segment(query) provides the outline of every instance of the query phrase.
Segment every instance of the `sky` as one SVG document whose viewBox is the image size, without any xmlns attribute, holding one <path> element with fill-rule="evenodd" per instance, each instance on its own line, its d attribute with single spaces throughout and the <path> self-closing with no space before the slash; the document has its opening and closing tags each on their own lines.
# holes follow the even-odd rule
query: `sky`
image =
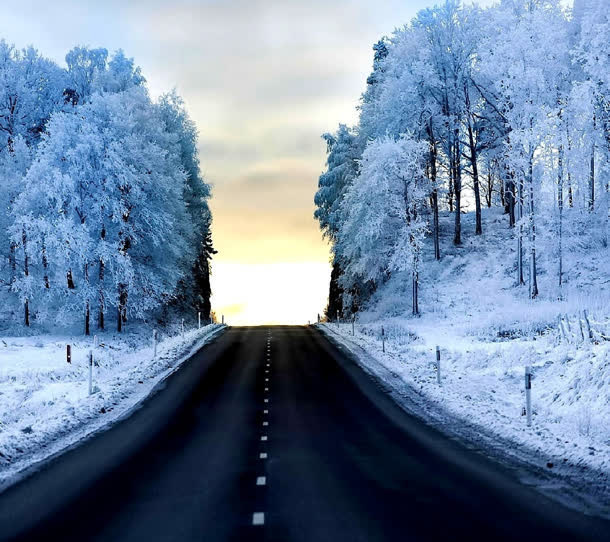
<svg viewBox="0 0 610 542">
<path fill-rule="evenodd" d="M 185 100 L 188 109 L 199 130 L 201 162 L 206 179 L 213 184 L 213 238 L 218 253 L 212 266 L 213 310 L 230 324 L 301 323 L 315 320 L 326 304 L 330 272 L 329 250 L 313 218 L 313 198 L 325 161 L 325 144 L 320 134 L 334 130 L 339 122 L 353 124 L 357 118 L 356 106 L 372 67 L 372 43 L 410 20 L 419 9 L 433 5 L 435 0 L 223 0 L 106 0 L 102 2 L 55 0 L 20 0 L 4 7 L 0 21 L 0 37 L 20 47 L 31 44 L 63 66 L 65 54 L 75 45 L 121 49 L 141 66 L 153 97 L 175 87 Z"/>
</svg>

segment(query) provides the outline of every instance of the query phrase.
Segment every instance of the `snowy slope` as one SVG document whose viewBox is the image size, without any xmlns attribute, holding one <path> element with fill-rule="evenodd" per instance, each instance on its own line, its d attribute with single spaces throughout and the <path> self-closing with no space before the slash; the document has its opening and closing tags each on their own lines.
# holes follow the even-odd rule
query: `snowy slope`
<svg viewBox="0 0 610 542">
<path fill-rule="evenodd" d="M 122 417 L 150 393 L 154 387 L 207 342 L 223 330 L 225 326 L 211 325 L 168 336 L 160 333 L 157 348 L 157 357 L 153 360 L 150 327 L 140 325 L 121 335 L 106 333 L 99 336 L 99 345 L 94 349 L 92 338 L 51 335 L 35 337 L 0 337 L 0 489 L 13 482 L 25 468 L 46 458 Z M 93 348 L 95 363 L 93 376 L 94 394 L 88 395 L 88 352 Z M 66 344 L 72 345 L 72 364 L 66 363 Z"/>
<path fill-rule="evenodd" d="M 610 309 L 610 256 L 608 248 L 567 242 L 565 269 L 567 280 L 563 301 L 558 301 L 556 281 L 557 260 L 551 239 L 544 236 L 545 225 L 541 224 L 540 246 L 549 249 L 539 251 L 540 298 L 534 302 L 527 299 L 527 287 L 515 287 L 515 242 L 500 211 L 490 211 L 484 215 L 484 234 L 481 239 L 469 234 L 474 228 L 471 214 L 463 215 L 466 240 L 462 248 L 451 247 L 449 217 L 443 216 L 442 261 L 434 262 L 428 246 L 422 273 L 420 318 L 410 317 L 411 285 L 409 276 L 395 275 L 375 293 L 367 310 L 358 314 L 353 338 L 351 324 L 326 324 L 330 335 L 340 334 L 344 343 L 358 355 L 362 363 L 395 390 L 407 386 L 415 400 L 432 408 L 427 412 L 448 412 L 454 421 L 474 427 L 476 439 L 486 433 L 506 445 L 522 449 L 542 467 L 574 477 L 585 477 L 594 484 L 598 502 L 610 503 L 610 342 Z M 524 368 L 527 364 L 533 367 L 533 426 L 528 429 L 522 410 L 525 405 Z M 441 349 L 442 386 L 437 385 L 434 349 L 438 345 Z M 587 310 L 593 339 L 589 339 L 582 310 Z M 386 335 L 386 353 L 381 352 L 381 325 Z M 564 316 L 565 336 L 558 327 L 558 315 Z"/>
</svg>

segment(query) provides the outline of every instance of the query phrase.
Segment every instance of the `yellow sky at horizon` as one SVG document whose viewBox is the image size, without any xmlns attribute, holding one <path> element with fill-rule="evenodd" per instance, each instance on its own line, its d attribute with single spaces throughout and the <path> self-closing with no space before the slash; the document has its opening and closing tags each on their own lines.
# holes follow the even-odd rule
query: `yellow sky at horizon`
<svg viewBox="0 0 610 542">
<path fill-rule="evenodd" d="M 316 321 L 318 313 L 321 317 L 327 300 L 326 290 L 330 273 L 330 265 L 319 262 L 276 262 L 272 263 L 214 262 L 211 279 L 213 292 L 212 306 L 218 320 L 224 315 L 228 325 L 264 325 L 285 324 L 302 325 Z"/>
</svg>

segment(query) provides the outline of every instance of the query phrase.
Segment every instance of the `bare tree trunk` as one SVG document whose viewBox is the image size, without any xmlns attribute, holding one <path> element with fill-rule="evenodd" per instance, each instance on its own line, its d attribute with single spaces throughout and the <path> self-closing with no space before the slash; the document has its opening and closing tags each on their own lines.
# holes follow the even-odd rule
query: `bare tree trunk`
<svg viewBox="0 0 610 542">
<path fill-rule="evenodd" d="M 128 294 L 127 289 L 127 285 L 121 282 L 118 287 L 118 293 L 119 301 L 118 305 L 117 326 L 117 331 L 122 333 L 123 323 L 127 321 L 126 314 Z"/>
<path fill-rule="evenodd" d="M 16 257 L 16 243 L 12 242 L 11 241 L 9 249 L 9 260 L 11 271 L 11 283 L 13 283 L 16 278 L 17 274 Z"/>
<path fill-rule="evenodd" d="M 75 284 L 73 278 L 72 270 L 70 268 L 67 273 L 67 285 L 68 289 L 75 289 Z"/>
<path fill-rule="evenodd" d="M 519 223 L 518 234 L 518 285 L 524 285 L 525 283 L 523 273 L 523 226 L 522 222 L 523 212 L 523 179 L 520 175 L 518 186 L 518 190 L 517 215 Z"/>
<path fill-rule="evenodd" d="M 459 132 L 456 128 L 455 138 L 456 137 L 455 145 L 454 162 L 455 169 L 454 176 L 455 207 L 455 221 L 454 244 L 459 246 L 461 243 L 461 190 L 462 186 L 461 177 L 461 164 L 460 155 Z"/>
<path fill-rule="evenodd" d="M 104 261 L 102 257 L 99 258 L 98 279 L 98 327 L 100 330 L 104 330 L 104 318 L 105 304 L 104 285 L 105 265 Z M 104 226 L 102 224 L 101 234 L 100 234 L 102 242 L 105 240 L 106 231 Z"/>
<path fill-rule="evenodd" d="M 85 303 L 85 335 L 88 336 L 90 335 L 90 301 L 88 296 Z M 88 263 L 84 263 L 84 272 L 85 286 L 88 292 L 89 282 L 89 270 Z"/>
<path fill-rule="evenodd" d="M 506 184 L 503 178 L 500 179 L 500 200 L 501 206 L 505 209 L 505 213 L 507 213 L 506 192 Z"/>
<path fill-rule="evenodd" d="M 98 329 L 104 330 L 104 316 L 105 304 L 104 287 L 103 283 L 104 279 L 104 262 L 102 258 L 100 258 L 99 263 L 99 267 L 98 276 L 99 280 L 98 291 Z"/>
<path fill-rule="evenodd" d="M 476 155 L 476 151 L 471 158 L 471 162 L 473 173 L 473 187 L 475 199 L 475 221 L 476 219 L 475 234 L 478 235 L 482 235 L 482 218 L 481 201 L 480 192 L 479 179 Z"/>
<path fill-rule="evenodd" d="M 482 218 L 480 190 L 477 157 L 476 143 L 474 137 L 470 115 L 470 103 L 468 89 L 465 84 L 465 99 L 467 120 L 468 138 L 468 144 L 470 153 L 470 159 L 472 170 L 473 189 L 475 200 L 475 235 L 482 235 Z M 458 154 L 457 159 L 460 160 L 460 155 Z"/>
<path fill-rule="evenodd" d="M 454 150 L 450 149 L 450 155 L 449 180 L 448 193 L 447 191 L 448 204 L 450 213 L 453 213 L 454 209 L 454 176 L 453 157 L 453 151 Z"/>
<path fill-rule="evenodd" d="M 48 271 L 48 259 L 46 249 L 46 244 L 44 239 L 43 237 L 42 246 L 42 262 L 44 271 L 44 275 L 43 279 L 46 290 L 50 288 L 50 286 Z"/>
<path fill-rule="evenodd" d="M 491 208 L 493 195 L 494 181 L 493 176 L 489 168 L 487 175 L 487 186 L 486 203 L 488 208 Z M 503 190 L 500 197 L 503 199 Z M 502 205 L 504 205 L 504 201 L 502 201 Z"/>
<path fill-rule="evenodd" d="M 437 149 L 431 125 L 428 126 L 428 131 L 430 147 L 430 155 L 429 159 L 430 165 L 430 180 L 433 188 L 431 197 L 433 212 L 433 234 L 435 259 L 439 262 L 440 258 L 439 220 L 438 198 L 437 181 Z"/>
<path fill-rule="evenodd" d="M 589 210 L 593 212 L 595 205 L 595 144 L 593 144 L 591 151 L 590 165 L 589 182 Z"/>
<path fill-rule="evenodd" d="M 418 297 L 418 290 L 419 282 L 418 271 L 414 268 L 412 275 L 412 313 L 415 317 L 419 315 Z"/>
<path fill-rule="evenodd" d="M 509 228 L 513 228 L 516 223 L 515 211 L 516 199 L 516 192 L 515 173 L 508 160 L 508 152 L 504 157 L 503 164 L 505 180 L 505 192 L 506 206 L 505 210 L 509 216 Z M 508 139 L 506 144 L 510 145 L 510 139 Z"/>
<path fill-rule="evenodd" d="M 559 145 L 558 168 L 558 211 L 559 215 L 558 234 L 558 248 L 559 264 L 558 275 L 559 295 L 559 299 L 562 299 L 563 273 L 563 247 L 562 245 L 563 241 L 562 237 L 563 233 L 563 156 L 564 152 L 563 145 Z"/>
<path fill-rule="evenodd" d="M 22 243 L 24 255 L 24 276 L 27 277 L 29 276 L 29 260 L 27 248 L 27 234 L 24 225 L 22 228 Z M 25 326 L 30 327 L 29 301 L 26 297 L 24 304 L 24 320 Z"/>
<path fill-rule="evenodd" d="M 530 152 L 529 157 L 528 173 L 529 195 L 530 203 L 529 207 L 530 219 L 530 241 L 531 245 L 530 250 L 530 298 L 534 299 L 539 295 L 537 280 L 536 249 L 536 229 L 535 224 L 534 201 L 533 170 L 533 152 Z"/>
<path fill-rule="evenodd" d="M 440 249 L 439 226 L 439 220 L 438 197 L 438 192 L 436 188 L 432 192 L 433 214 L 433 224 L 434 232 L 433 230 L 435 260 L 440 261 Z"/>
</svg>

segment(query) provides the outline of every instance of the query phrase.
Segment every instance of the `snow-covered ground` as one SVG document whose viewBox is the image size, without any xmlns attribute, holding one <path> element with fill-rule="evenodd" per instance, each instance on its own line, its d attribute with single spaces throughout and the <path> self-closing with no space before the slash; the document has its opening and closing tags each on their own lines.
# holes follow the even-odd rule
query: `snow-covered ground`
<svg viewBox="0 0 610 542">
<path fill-rule="evenodd" d="M 571 245 L 564 263 L 566 280 L 563 301 L 557 301 L 556 274 L 556 254 L 549 239 L 541 238 L 540 246 L 552 247 L 539 253 L 540 299 L 529 302 L 526 289 L 514 286 L 515 244 L 502 213 L 491 211 L 485 214 L 483 238 L 467 235 L 464 248 L 451 247 L 449 217 L 444 216 L 443 258 L 436 263 L 427 255 L 422 270 L 420 318 L 410 317 L 410 277 L 397 275 L 375 293 L 367 310 L 358 314 L 353 337 L 351 324 L 325 324 L 326 331 L 354 352 L 362 364 L 394 390 L 409 390 L 409 399 L 424 407 L 427 416 L 452 420 L 447 427 L 468 426 L 471 438 L 493 444 L 494 438 L 508 452 L 533 461 L 550 472 L 590 482 L 595 501 L 610 515 L 610 371 L 609 248 Z M 522 412 L 525 405 L 524 366 L 532 366 L 533 425 L 528 428 Z M 437 383 L 435 346 L 441 348 L 441 387 Z M 464 214 L 464 231 L 472 229 L 472 214 Z M 564 318 L 565 336 L 557 323 L 560 315 Z M 582 310 L 588 312 L 592 340 Z M 382 353 L 381 326 L 387 339 Z"/>
<path fill-rule="evenodd" d="M 200 348 L 224 329 L 222 325 L 211 325 L 181 333 L 177 326 L 170 335 L 169 330 L 159 331 L 157 355 L 153 360 L 151 333 L 149 326 L 137 326 L 122 334 L 104 333 L 98 337 L 98 347 L 93 346 L 93 337 L 57 335 L 46 335 L 31 337 L 0 337 L 0 489 L 11 483 L 28 467 L 58 452 L 122 417 L 149 394 L 153 388 Z M 89 397 L 89 350 L 93 351 L 94 358 L 93 383 L 93 394 Z M 66 344 L 71 344 L 72 361 L 69 365 L 66 360 Z"/>
</svg>

